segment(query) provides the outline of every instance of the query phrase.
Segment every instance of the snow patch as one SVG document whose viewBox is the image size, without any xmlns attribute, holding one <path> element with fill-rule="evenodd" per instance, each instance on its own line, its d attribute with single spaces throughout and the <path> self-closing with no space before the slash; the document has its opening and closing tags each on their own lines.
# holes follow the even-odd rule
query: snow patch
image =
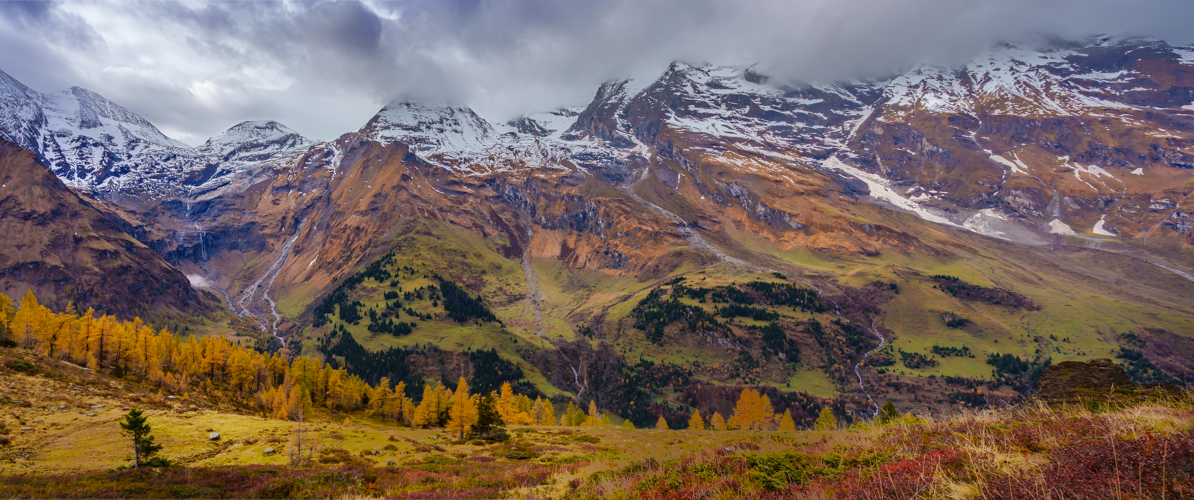
<svg viewBox="0 0 1194 500">
<path fill-rule="evenodd" d="M 1069 226 L 1059 219 L 1054 219 L 1048 224 L 1050 234 L 1055 234 L 1071 236 L 1077 236 L 1076 232 Z"/>
<path fill-rule="evenodd" d="M 1190 104 L 1182 106 L 1182 109 L 1192 111 L 1194 111 L 1194 104 Z"/>
<path fill-rule="evenodd" d="M 1114 237 L 1116 235 L 1104 229 L 1105 221 L 1105 215 L 1100 218 L 1094 226 L 1093 230 L 1094 234 L 1102 236 L 1107 236 Z"/>
<path fill-rule="evenodd" d="M 186 274 L 186 277 L 190 284 L 194 288 L 203 288 L 220 289 L 215 283 L 203 276 L 195 274 Z"/>
<path fill-rule="evenodd" d="M 996 162 L 1006 166 L 1011 169 L 1013 175 L 1016 173 L 1020 173 L 1028 175 L 1029 173 L 1026 165 L 1019 161 L 1018 156 L 1015 162 L 1009 160 L 999 155 L 992 154 L 988 158 Z"/>
<path fill-rule="evenodd" d="M 1143 168 L 1137 168 L 1129 173 L 1133 175 L 1144 175 L 1144 173 Z"/>
<path fill-rule="evenodd" d="M 958 227 L 957 224 L 932 210 L 902 196 L 890 186 L 890 181 L 880 176 L 863 171 L 855 167 L 845 164 L 835 157 L 832 157 L 822 163 L 823 167 L 841 171 L 864 182 L 869 188 L 871 198 L 884 201 L 896 207 L 913 213 L 925 220 Z"/>
<path fill-rule="evenodd" d="M 1001 213 L 994 209 L 984 209 L 977 212 L 968 218 L 963 222 L 962 227 L 971 231 L 981 234 L 1002 239 L 1010 239 L 1007 233 L 1000 228 L 1008 223 L 1008 219 Z"/>
</svg>

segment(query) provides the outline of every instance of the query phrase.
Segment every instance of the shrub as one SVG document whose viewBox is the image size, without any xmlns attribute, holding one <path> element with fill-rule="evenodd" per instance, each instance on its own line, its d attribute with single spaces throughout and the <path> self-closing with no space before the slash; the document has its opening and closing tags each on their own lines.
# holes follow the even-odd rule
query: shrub
<svg viewBox="0 0 1194 500">
<path fill-rule="evenodd" d="M 1021 475 L 1008 475 L 989 480 L 983 488 L 984 497 L 995 499 L 1038 498 L 1188 498 L 1194 483 L 1194 431 L 1185 431 L 1172 436 L 1162 437 L 1150 432 L 1134 439 L 1123 439 L 1116 437 L 1089 439 L 1062 447 L 1050 454 L 1050 463 L 1037 476 Z"/>
<path fill-rule="evenodd" d="M 31 373 L 36 372 L 36 366 L 33 364 L 23 360 L 15 359 L 11 361 L 6 365 L 12 370 L 24 373 Z"/>
</svg>

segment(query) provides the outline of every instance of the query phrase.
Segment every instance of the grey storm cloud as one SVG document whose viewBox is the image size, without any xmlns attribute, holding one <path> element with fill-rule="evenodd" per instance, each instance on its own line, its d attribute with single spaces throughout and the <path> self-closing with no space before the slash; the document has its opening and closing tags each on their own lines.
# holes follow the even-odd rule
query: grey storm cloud
<svg viewBox="0 0 1194 500">
<path fill-rule="evenodd" d="M 360 127 L 380 106 L 394 98 L 469 105 L 488 118 L 502 120 L 522 113 L 587 103 L 601 82 L 616 78 L 657 76 L 673 60 L 756 66 L 787 81 L 829 81 L 886 76 L 921 62 L 954 65 L 1002 42 L 1034 44 L 1099 35 L 1157 37 L 1179 46 L 1194 43 L 1194 2 L 1183 0 L 804 0 L 416 0 L 390 2 L 367 0 L 328 2 L 0 2 L 0 69 L 44 93 L 78 85 L 95 91 L 149 119 L 172 136 L 194 145 L 244 119 L 276 119 L 313 138 L 329 139 Z"/>
</svg>

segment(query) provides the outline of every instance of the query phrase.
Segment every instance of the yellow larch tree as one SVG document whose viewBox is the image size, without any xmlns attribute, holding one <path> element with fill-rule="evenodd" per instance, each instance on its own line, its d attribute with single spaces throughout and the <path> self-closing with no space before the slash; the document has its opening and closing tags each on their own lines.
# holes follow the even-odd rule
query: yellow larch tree
<svg viewBox="0 0 1194 500">
<path fill-rule="evenodd" d="M 773 424 L 775 417 L 769 398 L 765 395 L 761 395 L 753 389 L 744 389 L 741 393 L 733 414 L 728 423 L 737 428 L 751 430 L 763 430 L 768 428 Z"/>
<path fill-rule="evenodd" d="M 452 395 L 448 411 L 449 415 L 448 430 L 458 434 L 458 439 L 464 439 L 471 428 L 478 420 L 477 399 L 475 395 L 470 396 L 467 381 L 464 377 L 460 377 L 457 388 Z"/>
<path fill-rule="evenodd" d="M 722 431 L 726 430 L 727 426 L 723 416 L 719 412 L 715 412 L 711 420 L 711 425 L 713 429 L 718 431 Z"/>
<path fill-rule="evenodd" d="M 668 424 L 665 418 L 661 415 L 658 419 L 655 426 L 656 430 L 669 430 Z"/>
<path fill-rule="evenodd" d="M 688 422 L 688 430 L 693 430 L 700 431 L 705 429 L 705 424 L 701 416 L 700 417 L 699 409 L 694 409 L 694 410 Z"/>
<path fill-rule="evenodd" d="M 787 409 L 780 420 L 779 425 L 779 431 L 795 431 L 796 429 L 793 417 L 792 417 L 790 409 Z"/>
<path fill-rule="evenodd" d="M 838 423 L 831 409 L 826 405 L 821 411 L 817 419 L 814 424 L 814 430 L 823 431 L 834 430 L 838 427 Z"/>
</svg>

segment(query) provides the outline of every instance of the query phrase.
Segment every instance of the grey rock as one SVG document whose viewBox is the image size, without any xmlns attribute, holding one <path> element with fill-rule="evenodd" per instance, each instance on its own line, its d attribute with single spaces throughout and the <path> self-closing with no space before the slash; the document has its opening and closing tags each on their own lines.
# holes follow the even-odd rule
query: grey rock
<svg viewBox="0 0 1194 500">
<path fill-rule="evenodd" d="M 275 453 L 275 449 L 271 447 L 270 447 L 263 449 L 263 453 L 266 455 L 270 455 Z"/>
<path fill-rule="evenodd" d="M 216 432 L 213 432 L 209 434 L 209 440 L 213 441 L 217 441 L 221 439 L 220 433 Z"/>
</svg>

